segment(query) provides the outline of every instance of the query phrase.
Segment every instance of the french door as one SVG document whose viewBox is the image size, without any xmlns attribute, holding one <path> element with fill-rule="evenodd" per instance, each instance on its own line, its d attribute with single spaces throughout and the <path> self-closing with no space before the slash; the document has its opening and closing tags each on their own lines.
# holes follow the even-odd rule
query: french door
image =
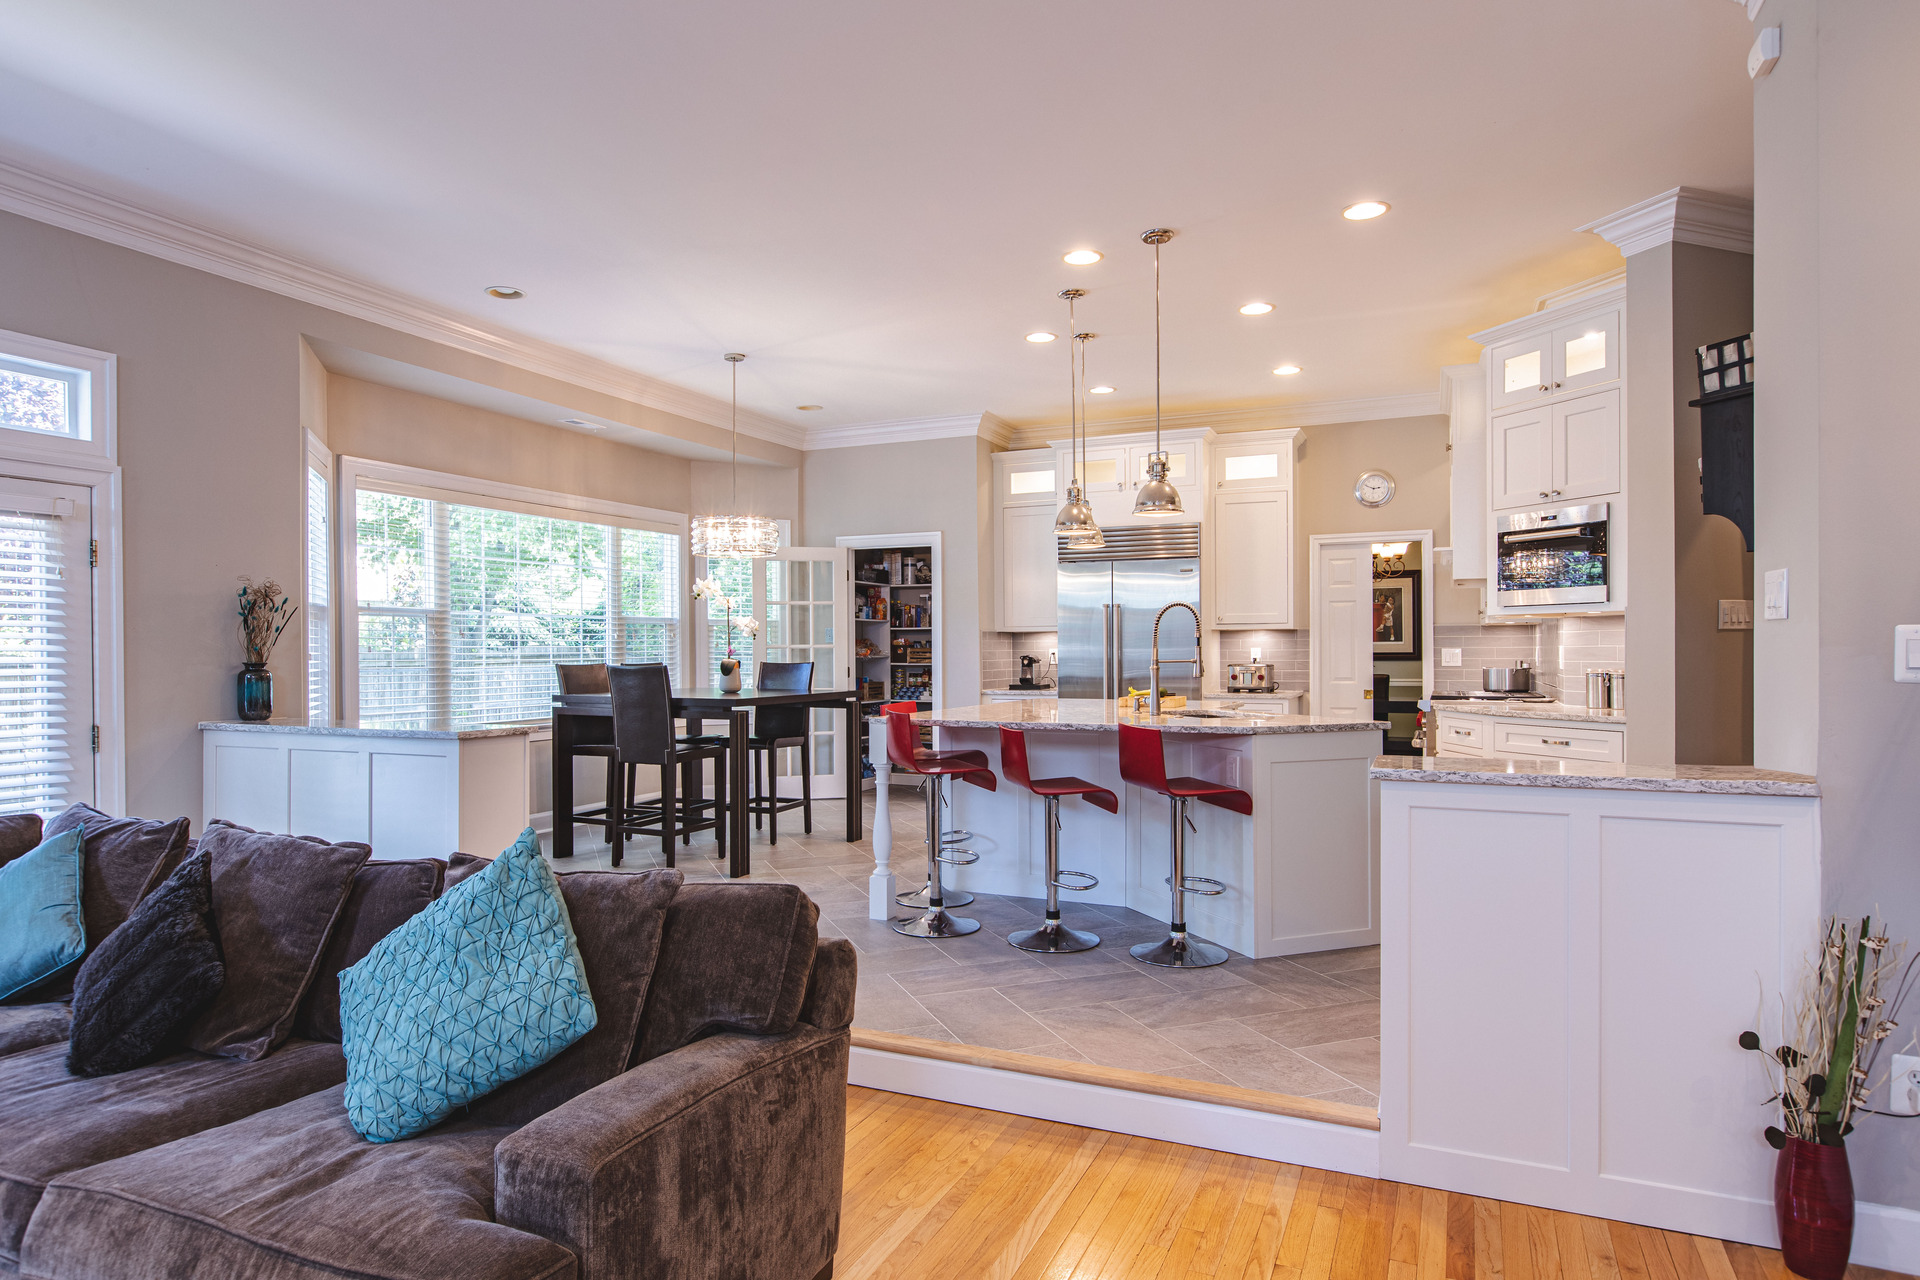
<svg viewBox="0 0 1920 1280">
<path fill-rule="evenodd" d="M 751 686 L 763 662 L 813 662 L 813 689 L 853 689 L 848 638 L 851 629 L 850 580 L 851 552 L 845 548 L 788 547 L 760 560 L 703 558 L 696 561 L 696 575 L 718 580 L 732 610 L 711 601 L 696 602 L 700 640 L 693 684 L 718 684 L 720 662 L 730 651 L 742 664 L 743 683 Z M 841 710 L 816 708 L 809 713 L 812 794 L 817 798 L 842 798 L 846 793 L 843 734 L 848 728 Z M 799 752 L 787 750 L 776 755 L 776 791 L 782 795 L 799 795 L 801 787 Z M 757 635 L 738 625 L 746 615 L 759 621 Z"/>
<path fill-rule="evenodd" d="M 91 489 L 84 487 L 0 476 L 0 811 L 53 813 L 76 801 L 96 803 L 93 583 Z"/>
</svg>

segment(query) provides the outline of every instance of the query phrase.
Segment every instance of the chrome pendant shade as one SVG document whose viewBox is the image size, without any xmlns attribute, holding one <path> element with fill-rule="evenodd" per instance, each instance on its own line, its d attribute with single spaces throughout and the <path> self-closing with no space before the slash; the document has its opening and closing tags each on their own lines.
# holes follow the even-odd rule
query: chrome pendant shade
<svg viewBox="0 0 1920 1280">
<path fill-rule="evenodd" d="M 1073 304 L 1086 293 L 1080 289 L 1067 289 L 1059 295 L 1069 303 L 1070 423 L 1071 474 L 1066 493 L 1066 501 L 1057 516 L 1054 531 L 1066 535 L 1067 546 L 1075 550 L 1103 547 L 1106 543 L 1080 484 L 1080 454 L 1083 420 L 1081 390 L 1084 384 L 1085 342 L 1094 335 L 1077 331 Z"/>
<path fill-rule="evenodd" d="M 1147 478 L 1137 491 L 1134 514 L 1143 518 L 1184 515 L 1180 495 L 1168 478 L 1170 460 L 1161 445 L 1161 335 L 1160 246 L 1172 239 L 1173 231 L 1163 228 L 1155 228 L 1142 233 L 1142 241 L 1154 247 L 1155 321 L 1155 447 L 1147 462 Z"/>
<path fill-rule="evenodd" d="M 692 520 L 690 532 L 692 554 L 713 558 L 762 558 L 774 554 L 779 548 L 779 527 L 771 518 L 747 514 L 697 516 Z M 737 415 L 737 365 L 747 357 L 742 353 L 727 353 L 724 358 L 732 365 L 733 506 L 738 510 Z"/>
</svg>

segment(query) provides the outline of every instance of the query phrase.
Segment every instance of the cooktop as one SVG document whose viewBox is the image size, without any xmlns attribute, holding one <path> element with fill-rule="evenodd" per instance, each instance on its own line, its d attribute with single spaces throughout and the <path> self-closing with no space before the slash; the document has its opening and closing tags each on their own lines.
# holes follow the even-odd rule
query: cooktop
<svg viewBox="0 0 1920 1280">
<path fill-rule="evenodd" d="M 1544 693 L 1528 692 L 1499 692 L 1474 691 L 1463 693 L 1436 693 L 1430 696 L 1431 701 L 1500 701 L 1551 702 L 1553 697 Z"/>
</svg>

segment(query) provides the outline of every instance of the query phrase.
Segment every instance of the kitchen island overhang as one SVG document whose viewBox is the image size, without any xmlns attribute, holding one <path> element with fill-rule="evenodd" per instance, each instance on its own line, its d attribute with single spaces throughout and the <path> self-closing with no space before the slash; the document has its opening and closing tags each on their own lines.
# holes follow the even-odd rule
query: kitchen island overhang
<svg viewBox="0 0 1920 1280">
<path fill-rule="evenodd" d="M 1384 725 L 1370 721 L 1267 714 L 1203 702 L 1159 717 L 1121 715 L 1116 703 L 1083 699 L 1033 700 L 919 712 L 914 719 L 933 725 L 940 749 L 984 751 L 1000 775 L 1000 727 L 1026 730 L 1033 777 L 1073 775 L 1112 789 L 1122 802 L 1116 815 L 1075 799 L 1061 805 L 1061 867 L 1097 876 L 1097 888 L 1061 896 L 1069 921 L 1077 903 L 1123 906 L 1165 922 L 1169 917 L 1170 804 L 1164 797 L 1126 785 L 1119 775 L 1117 726 L 1124 721 L 1165 731 L 1168 772 L 1221 782 L 1253 794 L 1252 816 L 1196 804 L 1187 844 L 1187 873 L 1221 881 L 1225 891 L 1216 897 L 1189 897 L 1186 914 L 1191 932 L 1255 959 L 1372 944 L 1379 940 L 1377 855 L 1369 767 L 1380 748 Z M 953 870 L 951 882 L 968 892 L 1044 898 L 1045 837 L 1042 800 L 1024 788 L 1003 783 L 996 791 L 955 787 L 950 827 L 964 829 L 978 862 Z M 892 862 L 904 889 L 916 884 L 924 846 L 901 845 Z"/>
</svg>

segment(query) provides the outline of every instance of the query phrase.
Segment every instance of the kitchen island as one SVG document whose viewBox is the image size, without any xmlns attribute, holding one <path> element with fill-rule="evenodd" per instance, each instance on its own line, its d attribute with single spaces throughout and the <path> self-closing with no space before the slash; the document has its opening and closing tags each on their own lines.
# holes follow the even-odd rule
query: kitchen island
<svg viewBox="0 0 1920 1280">
<path fill-rule="evenodd" d="M 1376 722 L 1281 714 L 1197 702 L 1182 712 L 1125 719 L 1166 732 L 1168 774 L 1197 776 L 1247 790 L 1254 798 L 1251 818 L 1197 803 L 1187 844 L 1187 872 L 1224 883 L 1220 897 L 1189 897 L 1186 917 L 1193 933 L 1255 958 L 1367 945 L 1379 940 L 1377 865 L 1368 770 L 1385 728 Z M 1168 918 L 1169 801 L 1126 785 L 1119 776 L 1116 703 L 1077 699 L 1034 699 L 917 713 L 915 719 L 934 726 L 938 748 L 983 750 L 1001 781 L 997 791 L 955 786 L 950 827 L 969 831 L 978 862 L 950 870 L 950 884 L 972 892 L 1043 898 L 1045 849 L 1042 800 L 1004 777 L 1000 763 L 1000 726 L 1027 730 L 1032 777 L 1075 775 L 1115 791 L 1122 803 L 1114 816 L 1076 799 L 1061 804 L 1061 867 L 1098 876 L 1096 889 L 1061 895 L 1070 922 L 1075 901 L 1124 906 L 1164 921 Z M 918 886 L 925 847 L 902 844 L 891 863 L 903 890 Z"/>
</svg>

